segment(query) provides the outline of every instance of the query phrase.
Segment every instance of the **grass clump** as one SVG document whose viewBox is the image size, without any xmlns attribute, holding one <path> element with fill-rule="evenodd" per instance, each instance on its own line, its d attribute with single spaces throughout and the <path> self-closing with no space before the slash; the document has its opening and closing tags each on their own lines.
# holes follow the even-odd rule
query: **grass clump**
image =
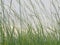
<svg viewBox="0 0 60 45">
<path fill-rule="evenodd" d="M 60 19 L 59 14 L 57 10 L 58 10 L 57 7 L 56 7 L 54 2 L 52 2 L 54 1 L 50 2 L 54 8 L 56 13 L 56 14 L 51 13 L 50 18 L 47 16 L 49 15 L 45 13 L 49 12 L 47 10 L 45 7 L 45 6 L 42 0 L 39 0 L 39 3 L 37 0 L 33 0 L 35 1 L 35 5 L 34 2 L 31 0 L 27 1 L 29 2 L 29 6 L 26 2 L 26 1 L 23 0 L 23 3 L 21 0 L 17 1 L 19 0 L 15 0 L 17 4 L 17 7 L 19 7 L 19 11 L 17 12 L 18 11 L 14 8 L 15 4 L 14 6 L 13 0 L 10 0 L 9 5 L 7 4 L 5 4 L 4 0 L 0 0 L 0 8 L 1 6 L 0 11 L 1 9 L 0 16 L 0 45 L 60 45 L 60 27 L 59 29 L 60 25 Z M 46 11 L 48 12 L 46 12 L 43 14 L 41 14 L 39 13 L 40 11 L 43 11 L 41 13 L 43 13 L 45 11 Z M 37 11 L 36 9 L 37 5 L 38 7 L 40 10 L 39 9 L 39 12 Z M 43 10 L 40 6 L 40 2 L 41 4 L 44 9 Z M 45 24 L 44 19 L 48 19 L 47 20 Z M 46 27 L 46 24 L 49 19 L 49 23 L 48 23 Z M 51 21 L 51 25 L 49 27 L 49 25 Z M 44 16 L 45 15 L 45 18 L 43 18 Z M 53 15 L 55 16 L 52 16 Z"/>
</svg>

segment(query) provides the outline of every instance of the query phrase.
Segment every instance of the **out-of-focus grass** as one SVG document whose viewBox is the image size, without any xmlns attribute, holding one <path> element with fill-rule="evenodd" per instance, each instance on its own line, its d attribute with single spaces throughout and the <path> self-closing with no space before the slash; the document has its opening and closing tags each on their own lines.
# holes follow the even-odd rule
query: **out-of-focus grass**
<svg viewBox="0 0 60 45">
<path fill-rule="evenodd" d="M 60 20 L 59 19 L 60 19 L 60 17 L 57 19 L 58 16 L 60 15 L 58 13 L 56 9 L 57 17 L 54 18 L 56 19 L 56 25 L 53 25 L 53 26 L 49 27 L 48 26 L 46 27 L 47 29 L 45 29 L 43 23 L 41 22 L 40 16 L 38 15 L 38 13 L 37 14 L 35 9 L 35 5 L 34 6 L 31 0 L 29 0 L 32 7 L 32 8 L 34 11 L 33 12 L 34 13 L 34 17 L 31 16 L 25 12 L 26 15 L 25 15 L 26 17 L 30 17 L 25 20 L 25 18 L 20 17 L 22 16 L 22 12 L 20 12 L 20 14 L 19 14 L 12 8 L 12 0 L 11 0 L 11 2 L 10 2 L 10 6 L 9 5 L 6 5 L 4 4 L 4 1 L 1 0 L 1 5 L 0 6 L 1 6 L 1 9 L 2 10 L 0 14 L 0 45 L 60 45 L 60 28 L 59 27 L 60 27 Z M 20 24 L 19 24 L 21 27 L 19 28 L 17 27 L 17 25 L 15 26 L 15 23 L 13 18 L 9 16 L 12 14 L 12 16 L 14 15 L 16 19 L 16 17 Z M 32 21 L 29 20 L 29 18 L 31 18 L 33 20 L 33 23 L 35 25 L 35 27 L 34 26 L 32 26 Z M 18 3 L 20 8 L 22 5 L 20 1 Z M 8 10 L 4 6 L 7 6 L 10 11 L 8 12 Z M 27 7 L 26 8 L 30 9 L 28 5 L 26 5 Z M 57 8 L 54 6 L 53 2 L 52 5 L 55 7 L 55 9 Z M 43 6 L 44 7 L 44 4 L 41 2 Z M 37 5 L 39 5 L 39 3 L 37 3 L 36 1 Z M 34 18 L 36 18 L 37 22 L 35 20 Z M 44 30 L 47 32 L 45 33 Z M 19 11 L 22 11 L 19 9 Z M 23 29 L 23 27 L 25 28 Z M 50 32 L 48 30 L 50 30 Z M 23 10 L 26 11 L 26 10 Z M 46 10 L 46 9 L 44 8 Z M 12 13 L 12 12 L 14 12 Z M 31 10 L 30 10 L 31 11 Z M 10 13 L 9 13 L 10 12 Z M 24 16 L 24 15 L 23 16 Z M 28 15 L 29 15 L 29 16 Z M 52 19 L 53 20 L 53 19 Z M 16 20 L 15 20 L 16 21 Z M 25 27 L 24 26 L 25 26 Z"/>
<path fill-rule="evenodd" d="M 5 37 L 5 32 L 1 30 L 4 30 L 2 29 L 4 28 L 0 27 L 1 32 L 0 30 L 1 33 L 0 38 L 0 45 L 60 45 L 60 39 L 59 41 L 56 37 L 55 39 L 55 35 L 51 34 L 52 35 L 48 34 L 47 36 L 48 37 L 46 37 L 42 35 L 39 34 L 41 33 L 35 34 L 33 34 L 32 30 L 31 32 L 32 28 L 29 26 L 28 30 L 30 31 L 26 32 L 28 33 L 22 32 L 24 34 L 19 33 L 19 31 L 17 31 L 18 35 L 19 36 L 15 37 L 16 34 L 14 34 L 14 27 L 11 32 L 8 30 L 8 27 L 4 27 L 6 28 L 6 35 Z M 0 26 L 1 26 L 1 25 L 0 24 Z M 10 28 L 10 30 L 11 30 L 11 29 Z M 43 34 L 43 33 L 42 32 L 42 34 Z M 54 34 L 55 34 L 55 33 L 54 32 Z M 52 36 L 52 37 L 51 38 L 51 36 Z"/>
</svg>

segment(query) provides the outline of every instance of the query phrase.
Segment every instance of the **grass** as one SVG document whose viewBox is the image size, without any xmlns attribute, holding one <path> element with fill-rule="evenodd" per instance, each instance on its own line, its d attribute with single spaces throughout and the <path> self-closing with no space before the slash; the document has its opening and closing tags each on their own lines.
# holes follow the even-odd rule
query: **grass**
<svg viewBox="0 0 60 45">
<path fill-rule="evenodd" d="M 59 29 L 60 25 L 60 19 L 59 14 L 56 7 L 54 2 L 52 1 L 51 3 L 53 6 L 56 12 L 56 14 L 51 13 L 50 17 L 51 16 L 52 17 L 50 21 L 48 21 L 53 23 L 49 26 L 47 24 L 47 26 L 43 24 L 46 22 L 42 22 L 42 18 L 41 20 L 42 16 L 41 18 L 40 14 L 38 14 L 37 10 L 34 9 L 36 9 L 36 5 L 33 4 L 32 0 L 29 0 L 29 4 L 31 5 L 32 9 L 30 8 L 28 4 L 27 5 L 25 1 L 23 1 L 25 5 L 25 8 L 24 6 L 21 1 L 22 0 L 17 1 L 19 0 L 16 0 L 16 1 L 19 6 L 19 13 L 13 8 L 14 4 L 13 6 L 13 0 L 10 1 L 10 5 L 6 5 L 4 2 L 3 0 L 0 1 L 1 5 L 0 3 L 1 8 L 0 11 L 1 9 L 0 16 L 0 45 L 60 45 L 60 27 Z M 35 3 L 39 6 L 39 10 L 40 8 L 45 11 L 46 11 L 46 8 L 44 7 L 44 3 L 40 0 L 40 4 L 41 2 L 42 6 L 44 9 L 42 9 L 37 1 L 35 0 L 36 2 Z M 32 13 L 30 15 L 29 12 L 27 12 L 26 8 Z M 5 5 L 6 6 L 8 7 L 6 9 Z M 47 15 L 46 13 L 45 15 Z M 46 16 L 45 18 L 47 18 Z M 48 24 L 50 24 L 49 22 Z M 52 16 L 53 15 L 55 16 Z"/>
</svg>

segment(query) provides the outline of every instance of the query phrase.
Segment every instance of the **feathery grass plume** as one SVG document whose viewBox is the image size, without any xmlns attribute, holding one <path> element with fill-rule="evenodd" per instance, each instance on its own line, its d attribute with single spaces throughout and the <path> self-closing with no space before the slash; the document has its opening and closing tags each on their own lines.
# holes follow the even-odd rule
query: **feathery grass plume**
<svg viewBox="0 0 60 45">
<path fill-rule="evenodd" d="M 48 10 L 44 2 L 42 1 L 44 0 L 25 0 L 27 1 L 23 0 L 6 0 L 8 1 L 4 0 L 0 0 L 0 45 L 60 45 L 60 27 L 59 29 L 60 25 L 60 16 L 59 12 L 60 8 L 59 6 L 60 4 L 59 3 L 60 1 L 56 0 L 51 0 L 49 1 L 50 5 L 50 9 L 49 7 Z"/>
</svg>

